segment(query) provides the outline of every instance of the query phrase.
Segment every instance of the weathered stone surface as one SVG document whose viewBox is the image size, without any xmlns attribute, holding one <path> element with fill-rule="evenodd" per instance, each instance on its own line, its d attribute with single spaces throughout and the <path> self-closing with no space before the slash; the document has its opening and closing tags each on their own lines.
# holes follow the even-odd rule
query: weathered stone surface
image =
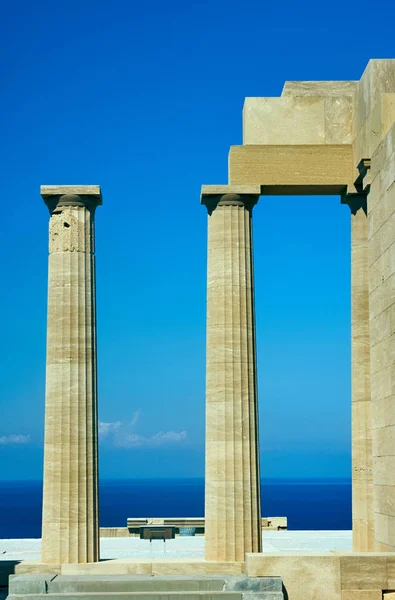
<svg viewBox="0 0 395 600">
<path fill-rule="evenodd" d="M 353 97 L 358 83 L 357 81 L 286 81 L 282 93 L 282 97 L 287 96 L 310 96 L 337 97 L 344 96 Z"/>
<path fill-rule="evenodd" d="M 376 590 L 343 590 L 341 596 L 342 600 L 382 600 L 383 594 L 381 588 Z"/>
<path fill-rule="evenodd" d="M 9 578 L 9 594 L 46 594 L 47 592 L 49 583 L 57 576 L 53 574 L 30 574 L 28 575 L 11 575 Z"/>
<path fill-rule="evenodd" d="M 253 185 L 249 184 L 245 185 L 231 185 L 225 184 L 223 185 L 203 185 L 201 188 L 201 203 L 204 204 L 205 202 L 205 198 L 211 196 L 221 196 L 227 194 L 241 194 L 254 195 L 259 196 L 261 192 L 261 185 Z"/>
<path fill-rule="evenodd" d="M 347 590 L 370 589 L 374 590 L 387 588 L 387 564 L 385 556 L 365 555 L 362 553 L 358 555 L 344 556 L 340 556 L 341 582 L 341 586 L 342 590 Z"/>
<path fill-rule="evenodd" d="M 60 195 L 60 196 L 65 195 L 91 196 L 97 199 L 97 204 L 101 204 L 102 202 L 101 190 L 99 185 L 90 185 L 86 186 L 80 185 L 42 185 L 40 188 L 40 192 L 41 196 L 45 199 L 49 197 Z"/>
<path fill-rule="evenodd" d="M 262 98 L 245 98 L 243 113 L 243 144 L 258 144 L 262 145 L 269 144 L 325 144 L 325 99 L 317 97 Z"/>
<path fill-rule="evenodd" d="M 49 233 L 49 252 L 46 399 L 44 458 L 43 527 L 42 557 L 44 563 L 57 564 L 98 561 L 99 557 L 97 448 L 98 440 L 97 426 L 96 331 L 94 240 L 94 209 L 101 201 L 100 186 L 42 186 L 41 191 L 51 213 Z"/>
<path fill-rule="evenodd" d="M 209 210 L 208 241 L 207 349 L 206 428 L 205 547 L 206 559 L 212 561 L 244 561 L 245 552 L 261 550 L 261 525 L 257 420 L 257 397 L 252 245 L 251 215 L 257 196 L 233 194 L 227 189 L 225 195 L 202 196 Z"/>
<path fill-rule="evenodd" d="M 349 96 L 331 96 L 327 97 L 313 96 L 292 96 L 276 98 L 262 98 L 250 97 L 245 99 L 243 111 L 243 145 L 292 145 L 351 144 L 353 129 L 353 99 Z"/>
<path fill-rule="evenodd" d="M 395 551 L 395 535 L 392 494 L 395 486 L 395 214 L 395 60 L 372 60 L 359 82 L 287 82 L 281 98 L 246 98 L 243 115 L 244 145 L 231 147 L 229 158 L 229 186 L 257 186 L 261 195 L 303 194 L 352 196 L 352 310 L 353 468 L 353 512 L 354 550 L 372 550 L 375 529 L 375 548 L 381 552 Z M 219 427 L 219 417 L 231 421 L 233 412 L 220 404 L 223 391 L 243 380 L 239 370 L 235 375 L 229 364 L 243 359 L 243 349 L 240 337 L 229 345 L 226 327 L 217 327 L 207 374 L 212 418 L 208 427 L 208 437 L 217 455 L 218 468 L 225 472 L 228 464 L 224 448 L 240 431 Z M 238 253 L 230 245 L 225 248 L 222 239 L 232 238 L 232 221 L 220 231 L 213 230 L 209 240 L 209 264 L 216 261 L 219 249 L 223 247 L 222 266 L 213 268 L 219 289 L 210 315 L 223 324 L 229 314 L 234 314 L 238 305 L 239 290 L 224 291 L 230 270 L 223 267 L 232 263 Z M 210 484 L 208 497 L 225 514 L 227 489 Z M 253 270 L 247 266 L 239 276 L 238 287 L 247 287 Z M 356 195 L 368 194 L 367 205 L 354 211 Z M 224 547 L 228 543 L 218 527 L 218 541 Z M 215 215 L 217 198 L 209 210 L 211 217 Z M 229 188 L 217 189 L 216 195 L 229 193 Z M 239 459 L 234 459 L 234 465 L 238 470 L 243 465 Z M 213 465 L 208 465 L 208 475 L 214 477 Z M 240 485 L 243 477 L 235 476 L 234 483 Z M 219 378 L 217 364 L 225 365 Z M 238 441 L 233 448 L 243 447 Z"/>
<path fill-rule="evenodd" d="M 368 224 L 366 196 L 347 196 L 351 212 L 351 255 L 352 353 L 352 501 L 353 545 L 354 551 L 374 551 L 374 546 L 373 472 L 372 467 L 372 445 L 370 363 L 369 293 L 368 264 Z"/>
<path fill-rule="evenodd" d="M 349 96 L 342 96 L 338 97 L 325 97 L 325 144 L 352 144 L 353 124 L 353 99 Z"/>
<path fill-rule="evenodd" d="M 246 554 L 246 572 L 249 577 L 277 576 L 282 578 L 287 595 L 290 600 L 302 600 L 319 598 L 321 600 L 340 600 L 341 596 L 340 573 L 340 559 L 337 555 L 309 553 L 308 555 L 299 553 L 265 554 Z"/>
<path fill-rule="evenodd" d="M 285 146 L 263 145 L 231 146 L 229 156 L 229 179 L 231 185 L 253 184 L 263 186 L 262 193 L 271 195 L 288 193 L 293 194 L 340 194 L 348 184 L 352 184 L 355 179 L 355 168 L 353 162 L 352 146 L 345 145 L 295 145 Z"/>
</svg>

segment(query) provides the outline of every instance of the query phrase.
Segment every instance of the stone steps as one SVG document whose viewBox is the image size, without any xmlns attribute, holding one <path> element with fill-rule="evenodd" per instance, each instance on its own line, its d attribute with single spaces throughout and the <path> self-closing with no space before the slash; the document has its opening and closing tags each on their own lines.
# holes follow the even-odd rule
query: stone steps
<svg viewBox="0 0 395 600">
<path fill-rule="evenodd" d="M 8 600 L 108 600 L 112 598 L 116 600 L 201 600 L 248 600 L 284 600 L 281 579 L 276 577 L 249 578 L 245 576 L 168 576 L 104 575 L 70 575 L 28 574 L 10 576 Z"/>
<path fill-rule="evenodd" d="M 140 592 L 77 592 L 55 593 L 49 593 L 44 596 L 49 600 L 107 600 L 110 598 L 116 598 L 120 600 L 180 600 L 183 598 L 188 598 L 188 600 L 219 600 L 219 598 L 225 600 L 242 600 L 242 592 L 222 592 L 200 591 L 187 591 L 176 591 L 164 592 L 160 591 Z M 21 600 L 25 599 L 32 600 L 43 600 L 43 594 L 24 594 L 20 595 L 10 594 L 8 600 Z"/>
</svg>

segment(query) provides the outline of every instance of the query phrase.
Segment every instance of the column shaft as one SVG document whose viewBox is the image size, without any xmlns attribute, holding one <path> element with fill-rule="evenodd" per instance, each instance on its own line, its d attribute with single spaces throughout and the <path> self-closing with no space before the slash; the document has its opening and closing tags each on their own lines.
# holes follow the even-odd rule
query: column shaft
<svg viewBox="0 0 395 600">
<path fill-rule="evenodd" d="M 352 509 L 353 531 L 353 551 L 374 551 L 373 475 L 372 470 L 372 436 L 371 413 L 370 356 L 369 307 L 368 268 L 368 221 L 366 211 L 366 196 L 357 197 L 349 203 L 351 210 L 352 242 L 351 263 L 352 279 L 352 417 Z"/>
<path fill-rule="evenodd" d="M 94 209 L 76 201 L 73 206 L 63 200 L 52 210 L 49 229 L 50 244 L 49 269 L 45 433 L 42 561 L 46 563 L 81 563 L 99 561 L 98 484 L 98 457 L 96 358 L 95 265 L 94 252 Z"/>
<path fill-rule="evenodd" d="M 261 550 L 261 527 L 256 362 L 251 213 L 253 203 L 245 205 L 243 201 L 231 201 L 227 204 L 225 195 L 209 216 L 208 237 L 207 355 L 206 426 L 205 550 L 206 560 L 227 561 L 245 561 L 245 552 L 257 552 Z"/>
</svg>

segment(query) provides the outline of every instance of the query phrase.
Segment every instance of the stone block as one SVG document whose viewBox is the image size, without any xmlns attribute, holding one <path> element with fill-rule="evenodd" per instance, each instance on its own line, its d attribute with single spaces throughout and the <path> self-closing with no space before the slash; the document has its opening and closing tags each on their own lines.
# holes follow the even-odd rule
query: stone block
<svg viewBox="0 0 395 600">
<path fill-rule="evenodd" d="M 388 424 L 384 427 L 376 428 L 374 431 L 372 448 L 374 457 L 381 456 L 387 456 L 395 453 L 395 424 Z"/>
<path fill-rule="evenodd" d="M 353 102 L 352 97 L 348 96 L 338 97 L 325 97 L 325 144 L 352 144 L 353 111 Z"/>
<path fill-rule="evenodd" d="M 369 227 L 368 236 L 370 240 L 376 233 L 380 231 L 387 222 L 391 222 L 391 220 L 395 211 L 395 185 L 391 185 L 373 206 L 369 204 Z"/>
<path fill-rule="evenodd" d="M 382 589 L 372 590 L 362 590 L 356 589 L 358 590 L 346 590 L 342 591 L 342 597 L 341 595 L 342 600 L 382 600 Z"/>
<path fill-rule="evenodd" d="M 375 486 L 374 507 L 374 512 L 379 514 L 390 515 L 395 518 L 395 484 L 386 486 L 378 485 Z"/>
<path fill-rule="evenodd" d="M 364 556 L 362 553 L 340 557 L 341 585 L 341 590 L 374 590 L 387 588 L 387 564 L 385 555 L 382 557 L 375 555 Z"/>
<path fill-rule="evenodd" d="M 395 93 L 386 93 L 382 95 L 382 136 L 385 136 L 393 125 L 395 121 Z"/>
<path fill-rule="evenodd" d="M 391 553 L 388 552 L 389 548 L 387 548 L 387 576 L 388 580 L 387 585 L 387 590 L 395 590 L 395 554 L 393 551 L 393 547 Z"/>
<path fill-rule="evenodd" d="M 246 98 L 243 110 L 243 144 L 277 145 L 282 144 L 325 144 L 325 102 L 324 98 L 306 97 L 296 97 L 278 98 Z"/>
<path fill-rule="evenodd" d="M 240 562 L 234 562 L 230 561 L 225 562 L 209 561 L 192 561 L 185 559 L 186 560 L 170 561 L 164 561 L 162 562 L 157 560 L 152 563 L 152 575 L 180 575 L 184 574 L 205 575 L 239 575 L 243 573 L 245 569 L 244 563 Z"/>
<path fill-rule="evenodd" d="M 51 196 L 73 195 L 90 196 L 99 199 L 101 204 L 101 192 L 100 185 L 41 185 L 40 188 L 40 193 L 43 198 L 47 198 Z"/>
<path fill-rule="evenodd" d="M 48 583 L 48 593 L 79 594 L 102 592 L 101 593 L 107 592 L 110 598 L 114 593 L 139 592 L 151 593 L 166 592 L 174 592 L 223 591 L 226 580 L 219 577 L 211 578 L 206 576 L 202 577 L 196 576 L 152 577 L 152 575 L 141 576 L 131 575 L 106 575 L 98 574 L 96 575 L 80 575 L 58 576 L 52 581 Z"/>
<path fill-rule="evenodd" d="M 395 477 L 395 456 L 381 456 L 377 457 L 374 457 L 373 461 L 374 477 L 374 482 L 375 486 L 383 486 L 387 485 L 391 486 L 394 485 Z M 372 430 L 375 432 L 378 430 Z"/>
<path fill-rule="evenodd" d="M 120 538 L 129 537 L 130 535 L 129 531 L 127 527 L 120 528 L 116 527 L 109 527 L 107 528 L 100 528 L 100 537 L 103 538 Z"/>
<path fill-rule="evenodd" d="M 239 591 L 250 594 L 262 594 L 272 592 L 282 593 L 283 584 L 282 583 L 282 579 L 278 577 L 248 577 L 244 576 L 237 576 L 228 578 L 224 589 L 231 591 L 232 590 Z M 271 600 L 276 600 L 271 597 L 270 596 Z"/>
<path fill-rule="evenodd" d="M 53 564 L 43 563 L 39 561 L 23 561 L 15 565 L 15 574 L 59 574 L 61 571 L 61 564 Z"/>
<path fill-rule="evenodd" d="M 51 581 L 58 575 L 48 574 L 35 574 L 11 575 L 9 579 L 9 594 L 25 595 L 32 594 L 46 594 Z"/>
<path fill-rule="evenodd" d="M 282 97 L 295 96 L 302 96 L 345 97 L 343 96 L 353 98 L 358 84 L 358 82 L 349 80 L 350 81 L 286 81 L 283 88 Z"/>
<path fill-rule="evenodd" d="M 354 183 L 355 177 L 355 169 L 351 144 L 341 145 L 308 145 L 266 146 L 260 145 L 238 146 L 231 146 L 229 156 L 229 178 L 232 185 L 251 184 L 263 186 L 262 193 L 274 195 L 287 193 L 302 194 L 340 194 L 348 184 Z"/>
<path fill-rule="evenodd" d="M 386 386 L 379 386 L 378 397 L 375 398 L 372 403 L 372 429 L 375 429 L 388 426 L 386 425 L 395 423 L 395 378 L 393 372 L 393 365 L 381 371 L 374 376 L 375 383 L 380 377 Z"/>
<path fill-rule="evenodd" d="M 340 577 L 340 558 L 334 554 L 328 553 L 319 554 L 315 553 L 303 554 L 299 553 L 275 554 L 266 553 L 262 554 L 246 554 L 246 572 L 249 577 L 277 576 L 282 578 L 287 595 L 290 600 L 302 600 L 318 598 L 322 600 L 340 600 L 341 596 Z"/>
<path fill-rule="evenodd" d="M 364 123 L 368 118 L 374 105 L 378 102 L 380 95 L 384 93 L 391 93 L 395 92 L 395 60 L 379 60 L 370 60 L 358 84 L 355 97 L 356 107 L 356 130 L 359 132 Z"/>
<path fill-rule="evenodd" d="M 379 542 L 383 544 L 390 545 L 393 538 L 394 540 L 395 532 L 395 516 L 385 514 L 375 513 L 375 539 Z M 382 490 L 382 486 L 380 486 L 380 489 L 375 490 L 376 502 L 381 504 L 380 493 Z"/>
<path fill-rule="evenodd" d="M 393 304 L 393 299 L 395 296 L 395 273 L 385 280 L 374 290 L 370 293 L 369 298 L 370 319 L 373 319 L 386 310 Z M 373 269 L 380 269 L 379 263 L 369 266 L 369 272 Z M 372 273 L 371 278 L 377 277 L 378 276 Z"/>
</svg>

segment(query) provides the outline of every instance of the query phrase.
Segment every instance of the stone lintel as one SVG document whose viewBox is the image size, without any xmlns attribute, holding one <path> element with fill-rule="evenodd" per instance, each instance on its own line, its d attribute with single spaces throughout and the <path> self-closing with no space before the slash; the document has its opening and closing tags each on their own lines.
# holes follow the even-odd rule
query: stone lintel
<svg viewBox="0 0 395 600">
<path fill-rule="evenodd" d="M 231 146 L 229 156 L 229 173 L 230 187 L 253 185 L 261 186 L 261 194 L 270 195 L 296 194 L 325 195 L 341 195 L 349 186 L 353 186 L 356 176 L 353 153 L 351 144 L 332 145 L 328 144 L 320 145 L 308 145 L 255 145 Z"/>
</svg>

